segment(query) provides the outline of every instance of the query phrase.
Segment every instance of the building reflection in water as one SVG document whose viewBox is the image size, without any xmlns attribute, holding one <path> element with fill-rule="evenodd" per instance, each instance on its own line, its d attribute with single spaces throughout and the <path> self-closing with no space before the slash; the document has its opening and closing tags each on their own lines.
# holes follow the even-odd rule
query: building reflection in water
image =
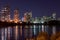
<svg viewBox="0 0 60 40">
<path fill-rule="evenodd" d="M 32 39 L 37 40 L 39 37 L 38 35 L 39 35 L 39 33 L 43 32 L 44 33 L 44 32 L 47 32 L 50 36 L 51 34 L 55 34 L 56 33 L 56 29 L 54 27 L 45 26 L 45 25 L 29 25 L 29 26 L 27 25 L 26 26 L 22 25 L 22 26 L 13 26 L 13 27 L 11 27 L 9 26 L 8 28 L 2 28 L 0 29 L 0 34 L 1 36 L 0 36 L 0 40 L 32 40 Z M 44 28 L 41 27 L 43 26 Z M 40 36 L 41 39 L 41 36 Z M 49 29 L 50 28 L 50 29 Z M 49 33 L 50 33 L 50 34 Z M 44 34 L 45 35 L 45 34 Z M 37 38 L 38 37 L 38 38 Z"/>
<path fill-rule="evenodd" d="M 7 40 L 7 39 L 9 36 L 8 36 L 8 28 L 3 29 L 5 30 L 5 33 L 4 32 L 5 36 L 4 36 L 5 38 L 4 39 Z M 8 36 L 8 37 L 7 37 Z"/>
<path fill-rule="evenodd" d="M 4 40 L 4 28 L 2 28 L 1 31 L 1 40 Z"/>
<path fill-rule="evenodd" d="M 18 26 L 16 26 L 14 27 L 15 35 L 15 40 L 19 39 L 18 38 Z"/>
</svg>

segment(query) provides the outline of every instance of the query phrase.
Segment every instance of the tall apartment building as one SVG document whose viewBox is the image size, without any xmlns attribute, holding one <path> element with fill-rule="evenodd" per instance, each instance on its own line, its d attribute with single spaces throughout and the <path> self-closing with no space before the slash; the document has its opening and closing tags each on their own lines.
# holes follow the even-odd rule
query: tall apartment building
<svg viewBox="0 0 60 40">
<path fill-rule="evenodd" d="M 2 7 L 1 14 L 1 20 L 4 21 L 10 21 L 10 8 L 7 4 L 7 6 Z"/>
<path fill-rule="evenodd" d="M 19 22 L 19 9 L 16 8 L 14 11 L 14 16 L 13 20 L 15 23 Z"/>
</svg>

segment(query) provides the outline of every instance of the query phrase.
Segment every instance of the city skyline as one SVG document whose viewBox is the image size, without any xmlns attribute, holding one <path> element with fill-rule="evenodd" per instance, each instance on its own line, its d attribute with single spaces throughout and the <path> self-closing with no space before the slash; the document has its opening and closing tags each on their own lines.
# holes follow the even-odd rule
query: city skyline
<svg viewBox="0 0 60 40">
<path fill-rule="evenodd" d="M 0 0 L 0 40 L 60 40 L 60 26 L 59 28 L 60 24 L 60 1 L 58 0 Z"/>
<path fill-rule="evenodd" d="M 9 6 L 7 5 L 6 5 L 2 7 L 0 11 L 0 17 L 1 15 L 0 19 L 1 18 L 5 20 L 9 19 L 10 21 L 11 17 L 10 13 L 11 15 L 10 11 L 11 13 L 11 11 Z M 14 12 L 13 19 L 20 19 L 19 14 L 19 9 L 17 8 L 15 8 L 13 12 Z M 33 18 L 32 15 L 33 17 L 32 12 L 33 11 L 27 11 L 23 14 L 24 16 L 22 18 L 27 16 Z M 46 17 L 54 17 L 55 18 L 56 17 L 56 13 L 54 11 L 54 13 L 50 15 L 52 16 L 46 16 L 46 15 L 39 18 Z M 37 17 L 37 16 L 36 15 L 36 17 Z M 35 17 L 34 16 L 34 18 L 35 18 Z"/>
<path fill-rule="evenodd" d="M 19 8 L 20 19 L 22 17 L 25 11 L 32 11 L 32 13 L 33 17 L 39 16 L 37 17 L 44 16 L 52 16 L 50 15 L 54 12 L 56 12 L 58 18 L 59 17 L 60 17 L 59 13 L 60 13 L 59 9 L 60 11 L 60 4 L 59 6 L 60 2 L 60 1 L 56 0 L 0 0 L 0 7 L 2 7 L 4 5 L 9 4 L 11 9 L 11 14 L 13 17 L 13 11 L 15 8 Z M 36 16 L 36 14 L 37 14 L 37 15 Z"/>
</svg>

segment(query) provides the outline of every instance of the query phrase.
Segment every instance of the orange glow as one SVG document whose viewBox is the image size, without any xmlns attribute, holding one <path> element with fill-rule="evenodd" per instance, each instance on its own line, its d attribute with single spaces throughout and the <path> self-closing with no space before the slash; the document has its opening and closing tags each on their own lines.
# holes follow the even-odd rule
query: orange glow
<svg viewBox="0 0 60 40">
<path fill-rule="evenodd" d="M 18 21 L 19 20 L 15 19 L 14 22 L 17 23 Z"/>
<path fill-rule="evenodd" d="M 18 26 L 16 26 L 15 29 L 15 39 L 17 39 L 18 35 Z"/>
</svg>

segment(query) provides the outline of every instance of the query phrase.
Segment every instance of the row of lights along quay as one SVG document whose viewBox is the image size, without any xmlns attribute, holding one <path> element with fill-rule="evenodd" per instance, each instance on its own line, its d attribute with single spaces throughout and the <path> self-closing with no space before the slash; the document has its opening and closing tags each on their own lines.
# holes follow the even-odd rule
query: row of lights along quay
<svg viewBox="0 0 60 40">
<path fill-rule="evenodd" d="M 9 6 L 5 6 L 1 8 L 0 13 L 0 40 L 60 40 L 60 26 L 59 28 L 60 24 L 60 18 L 56 18 L 56 13 L 52 13 L 52 16 L 47 17 L 49 16 L 37 17 L 33 18 L 32 15 L 32 11 L 28 12 L 25 12 L 23 17 L 20 19 L 18 18 L 20 17 L 19 14 L 19 9 L 16 8 L 14 11 L 14 15 L 12 20 L 11 18 L 10 11 L 10 7 Z"/>
</svg>

